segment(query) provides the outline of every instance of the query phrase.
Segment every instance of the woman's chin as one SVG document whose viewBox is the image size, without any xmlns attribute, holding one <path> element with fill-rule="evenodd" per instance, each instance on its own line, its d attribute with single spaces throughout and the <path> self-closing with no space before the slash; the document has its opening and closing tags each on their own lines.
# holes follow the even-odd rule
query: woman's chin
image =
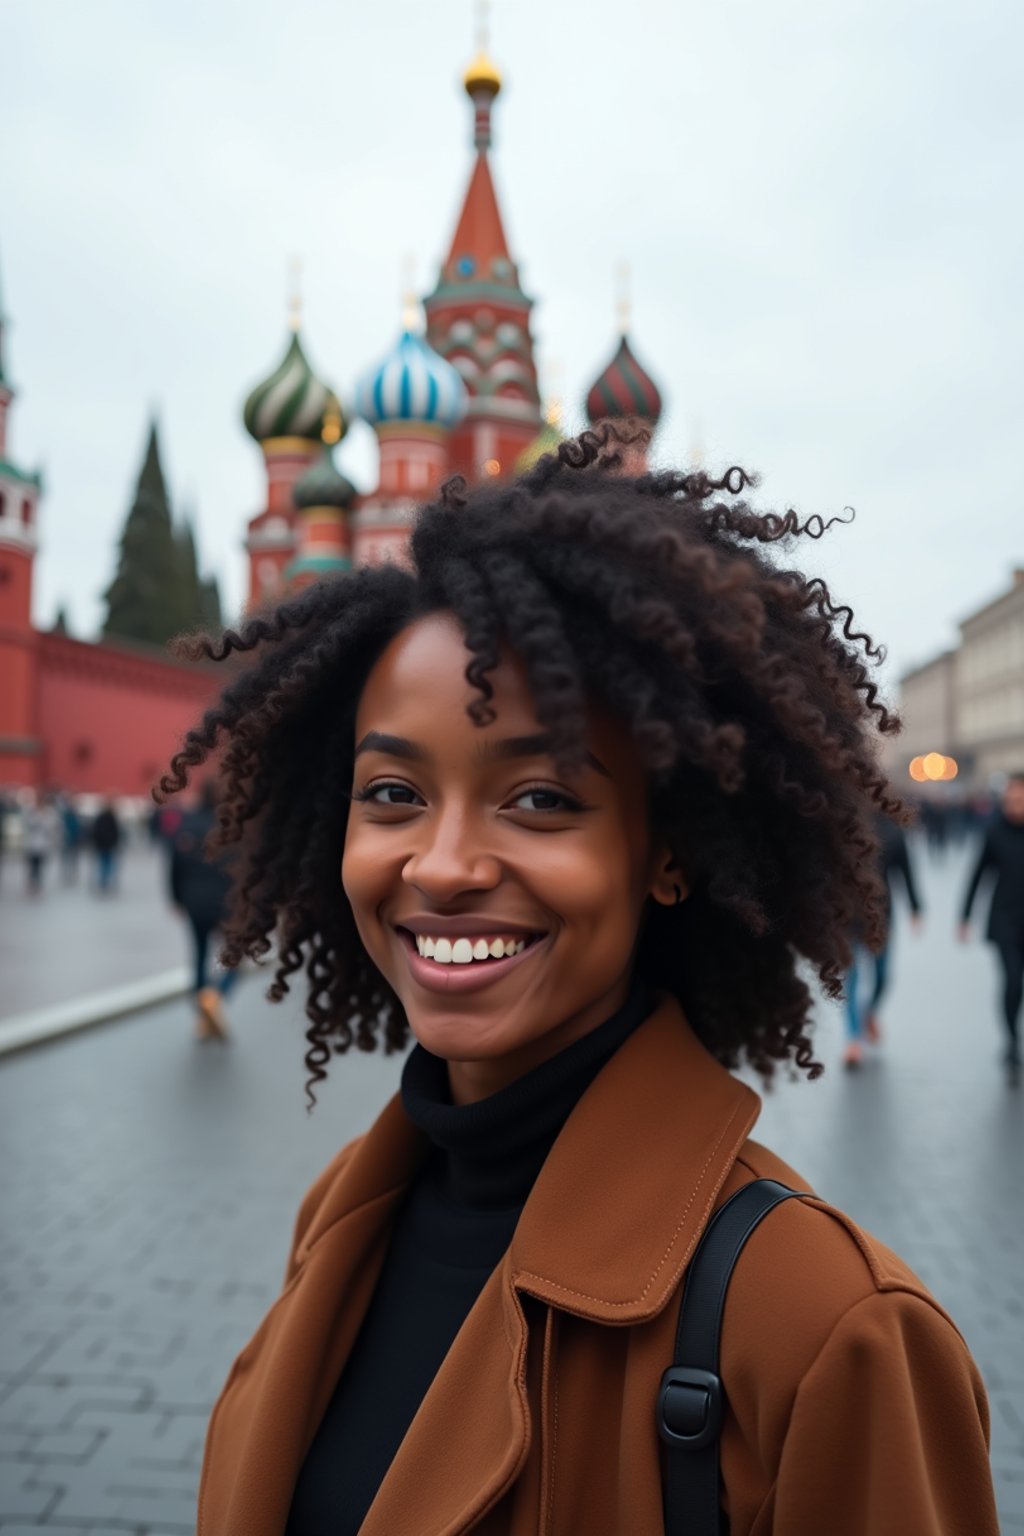
<svg viewBox="0 0 1024 1536">
<path fill-rule="evenodd" d="M 405 1010 L 410 1029 L 419 1044 L 430 1053 L 447 1061 L 466 1062 L 492 1060 L 515 1051 L 522 1043 L 512 1020 L 499 1018 L 490 1020 L 452 1008 L 436 1011 L 413 1007 Z"/>
</svg>

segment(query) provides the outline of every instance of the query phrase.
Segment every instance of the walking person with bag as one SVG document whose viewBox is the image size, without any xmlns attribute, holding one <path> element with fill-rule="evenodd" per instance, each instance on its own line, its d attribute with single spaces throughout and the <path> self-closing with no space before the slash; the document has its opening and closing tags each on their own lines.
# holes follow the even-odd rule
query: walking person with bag
<svg viewBox="0 0 1024 1536">
<path fill-rule="evenodd" d="M 1002 1013 L 1006 1040 L 1004 1060 L 1009 1086 L 1019 1088 L 1021 1077 L 1020 1021 L 1024 994 L 1024 769 L 1009 776 L 1000 804 L 985 828 L 982 843 L 965 892 L 958 935 L 962 943 L 969 939 L 971 914 L 981 883 L 993 883 L 985 936 L 997 952 L 1002 982 Z"/>
<path fill-rule="evenodd" d="M 214 975 L 211 957 L 226 919 L 230 879 L 223 853 L 219 856 L 208 845 L 217 824 L 218 785 L 212 775 L 203 781 L 196 806 L 182 817 L 173 836 L 168 867 L 171 900 L 188 924 L 191 941 L 194 980 L 193 989 L 196 1010 L 195 1035 L 200 1041 L 230 1039 L 224 1004 L 238 978 L 235 967 L 223 967 Z"/>
<path fill-rule="evenodd" d="M 363 1135 L 340 1151 L 301 1203 L 281 1295 L 232 1368 L 208 1429 L 197 1526 L 201 1536 L 713 1536 L 996 1536 L 986 1400 L 978 1372 L 955 1326 L 903 1261 L 812 1192 L 802 1177 L 750 1138 L 760 1099 L 730 1071 L 745 1059 L 767 1080 L 782 1066 L 816 1077 L 808 970 L 836 997 L 850 961 L 849 933 L 881 940 L 874 814 L 900 815 L 876 763 L 877 738 L 898 724 L 878 699 L 869 664 L 879 654 L 821 582 L 788 568 L 781 557 L 822 523 L 754 511 L 743 472 L 633 474 L 635 433 L 607 426 L 564 444 L 518 481 L 470 490 L 455 480 L 414 521 L 408 569 L 384 564 L 309 589 L 216 640 L 182 641 L 185 655 L 248 658 L 174 758 L 161 789 L 173 794 L 215 753 L 222 768 L 224 835 L 236 856 L 227 956 L 278 954 L 274 998 L 306 972 L 308 1099 L 351 1048 L 409 1052 L 398 1092 Z"/>
</svg>

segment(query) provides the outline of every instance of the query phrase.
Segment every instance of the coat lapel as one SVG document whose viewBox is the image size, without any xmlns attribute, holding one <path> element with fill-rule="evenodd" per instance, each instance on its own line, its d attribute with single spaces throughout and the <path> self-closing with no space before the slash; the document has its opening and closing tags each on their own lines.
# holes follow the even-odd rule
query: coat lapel
<svg viewBox="0 0 1024 1536">
<path fill-rule="evenodd" d="M 760 1098 L 715 1061 L 693 1034 L 675 1001 L 667 998 L 621 1047 L 576 1106 L 546 1162 L 523 1211 L 511 1247 L 514 1285 L 554 1306 L 604 1323 L 640 1323 L 659 1313 L 675 1290 L 738 1154 L 760 1112 Z"/>
<path fill-rule="evenodd" d="M 522 1307 L 511 1281 L 508 1255 L 487 1283 L 451 1347 L 398 1452 L 361 1527 L 359 1536 L 452 1536 L 471 1529 L 516 1481 L 530 1449 L 531 1425 L 526 1386 L 527 1329 Z"/>
</svg>

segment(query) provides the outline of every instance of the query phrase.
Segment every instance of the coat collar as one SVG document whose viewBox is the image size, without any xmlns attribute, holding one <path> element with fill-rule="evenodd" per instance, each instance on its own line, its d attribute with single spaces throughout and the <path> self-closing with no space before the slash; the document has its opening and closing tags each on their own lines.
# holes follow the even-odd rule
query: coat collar
<svg viewBox="0 0 1024 1536">
<path fill-rule="evenodd" d="M 615 1054 L 576 1106 L 544 1165 L 519 1220 L 510 1251 L 515 1286 L 552 1305 L 604 1323 L 633 1323 L 651 1318 L 668 1302 L 700 1237 L 737 1156 L 760 1112 L 759 1096 L 728 1073 L 699 1042 L 673 999 L 665 999 Z"/>
</svg>

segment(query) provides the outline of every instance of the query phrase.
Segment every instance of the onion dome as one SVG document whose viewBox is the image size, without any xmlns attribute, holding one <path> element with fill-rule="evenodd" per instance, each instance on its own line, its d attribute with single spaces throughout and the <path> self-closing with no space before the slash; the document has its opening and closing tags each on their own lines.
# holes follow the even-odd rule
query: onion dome
<svg viewBox="0 0 1024 1536">
<path fill-rule="evenodd" d="M 627 336 L 623 334 L 618 349 L 611 361 L 593 384 L 586 398 L 586 413 L 591 424 L 603 419 L 636 416 L 653 425 L 657 423 L 663 408 L 662 397 L 654 381 L 639 363 L 630 347 Z"/>
<path fill-rule="evenodd" d="M 502 84 L 501 75 L 485 48 L 481 47 L 476 56 L 465 72 L 463 79 L 465 91 L 472 97 L 481 92 L 489 93 L 493 98 L 499 94 Z"/>
<path fill-rule="evenodd" d="M 465 415 L 468 403 L 466 388 L 457 370 L 442 358 L 420 335 L 406 328 L 395 347 L 379 366 L 366 374 L 356 388 L 356 409 L 363 418 L 375 426 L 400 422 L 414 422 L 433 425 L 446 430 L 455 426 Z"/>
<path fill-rule="evenodd" d="M 296 331 L 292 337 L 282 362 L 267 379 L 256 386 L 245 402 L 243 419 L 246 430 L 259 443 L 278 437 L 298 437 L 320 442 L 327 422 L 343 436 L 345 428 L 338 399 L 334 392 L 313 373 Z"/>
<path fill-rule="evenodd" d="M 565 439 L 561 430 L 562 410 L 559 402 L 552 401 L 545 414 L 545 422 L 539 433 L 520 454 L 515 462 L 515 475 L 523 475 L 533 468 L 544 455 L 556 453 L 560 445 Z"/>
<path fill-rule="evenodd" d="M 335 466 L 331 447 L 325 444 L 322 452 L 300 476 L 293 489 L 293 500 L 297 509 L 302 510 L 322 507 L 343 509 L 349 506 L 357 494 L 355 486 Z"/>
</svg>

